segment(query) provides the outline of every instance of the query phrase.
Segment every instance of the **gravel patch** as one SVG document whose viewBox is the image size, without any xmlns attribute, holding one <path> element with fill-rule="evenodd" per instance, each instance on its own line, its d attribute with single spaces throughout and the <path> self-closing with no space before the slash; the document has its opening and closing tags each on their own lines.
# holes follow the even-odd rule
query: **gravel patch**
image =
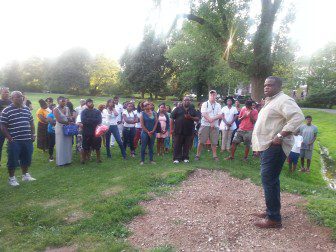
<svg viewBox="0 0 336 252">
<path fill-rule="evenodd" d="M 141 203 L 147 213 L 134 219 L 128 226 L 132 233 L 128 240 L 133 246 L 141 250 L 146 250 L 169 245 L 180 251 L 336 251 L 336 244 L 331 239 L 331 229 L 318 226 L 311 222 L 302 206 L 306 203 L 303 198 L 297 195 L 282 193 L 282 205 L 283 229 L 259 229 L 252 224 L 257 218 L 250 215 L 255 212 L 262 212 L 265 206 L 262 188 L 253 184 L 247 180 L 241 180 L 231 177 L 227 173 L 220 171 L 211 171 L 199 169 L 190 175 L 189 179 L 185 181 L 174 191 L 165 196 L 146 202 Z"/>
</svg>

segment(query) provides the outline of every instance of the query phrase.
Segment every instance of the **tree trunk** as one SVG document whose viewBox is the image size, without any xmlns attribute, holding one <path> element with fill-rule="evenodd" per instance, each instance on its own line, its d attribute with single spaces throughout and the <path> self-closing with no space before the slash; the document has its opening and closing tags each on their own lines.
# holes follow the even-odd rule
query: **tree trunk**
<svg viewBox="0 0 336 252">
<path fill-rule="evenodd" d="M 156 94 L 155 93 L 154 99 L 157 100 L 158 99 L 158 95 Z"/>
<path fill-rule="evenodd" d="M 263 97 L 264 93 L 264 84 L 265 78 L 261 77 L 253 76 L 251 79 L 252 89 L 252 93 L 251 95 L 253 100 L 259 102 L 260 102 Z"/>
<path fill-rule="evenodd" d="M 145 95 L 144 91 L 141 91 L 141 98 L 144 99 L 144 95 Z"/>
<path fill-rule="evenodd" d="M 271 49 L 272 45 L 272 32 L 276 14 L 280 6 L 281 0 L 274 0 L 274 2 L 271 0 L 261 0 L 262 4 L 261 20 L 254 37 L 253 44 L 253 63 L 251 67 L 252 94 L 252 99 L 259 102 L 263 94 L 263 83 L 266 78 L 272 74 L 273 69 L 273 65 Z"/>
<path fill-rule="evenodd" d="M 150 93 L 150 100 L 153 100 L 153 95 L 150 91 L 149 95 Z"/>
</svg>

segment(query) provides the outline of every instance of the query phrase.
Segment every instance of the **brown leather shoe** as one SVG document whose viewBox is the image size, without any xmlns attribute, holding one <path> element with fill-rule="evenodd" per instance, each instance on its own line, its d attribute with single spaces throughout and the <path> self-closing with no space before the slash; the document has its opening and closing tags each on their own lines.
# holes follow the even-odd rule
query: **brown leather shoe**
<svg viewBox="0 0 336 252">
<path fill-rule="evenodd" d="M 267 214 L 266 213 L 262 213 L 256 212 L 257 213 L 252 213 L 251 215 L 256 217 L 261 218 L 263 219 L 267 217 Z"/>
<path fill-rule="evenodd" d="M 265 219 L 263 219 L 254 223 L 254 225 L 260 228 L 281 228 L 282 226 L 282 225 L 281 221 L 274 221 L 267 218 Z"/>
</svg>

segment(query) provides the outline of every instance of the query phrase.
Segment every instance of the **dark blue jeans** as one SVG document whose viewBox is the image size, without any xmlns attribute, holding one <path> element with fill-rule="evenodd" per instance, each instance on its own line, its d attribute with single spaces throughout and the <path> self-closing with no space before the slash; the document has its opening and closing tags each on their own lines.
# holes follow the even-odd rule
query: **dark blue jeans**
<svg viewBox="0 0 336 252">
<path fill-rule="evenodd" d="M 281 145 L 271 145 L 269 148 L 261 153 L 261 178 L 265 196 L 266 208 L 266 212 L 269 219 L 276 221 L 281 221 L 280 208 L 281 210 L 280 195 L 280 181 L 279 177 L 284 163 L 286 159 L 286 156 L 282 149 Z"/>
<path fill-rule="evenodd" d="M 124 127 L 123 130 L 123 145 L 125 150 L 127 149 L 127 145 L 129 145 L 132 153 L 134 153 L 135 148 L 134 147 L 134 139 L 136 131 L 135 127 Z"/>
<path fill-rule="evenodd" d="M 126 158 L 126 152 L 122 142 L 121 139 L 119 132 L 118 127 L 117 125 L 110 125 L 109 129 L 106 134 L 106 145 L 107 157 L 111 157 L 110 144 L 111 135 L 112 133 L 117 142 L 121 151 L 122 157 L 125 158 Z"/>
<path fill-rule="evenodd" d="M 150 161 L 153 161 L 153 150 L 155 139 L 155 133 L 151 136 L 153 137 L 149 137 L 149 135 L 143 131 L 141 133 L 141 161 L 144 162 L 145 158 L 145 153 L 146 147 L 148 144 L 149 156 Z"/>
<path fill-rule="evenodd" d="M 0 160 L 1 162 L 2 155 L 2 151 L 5 139 L 5 137 L 1 131 L 0 129 Z"/>
</svg>

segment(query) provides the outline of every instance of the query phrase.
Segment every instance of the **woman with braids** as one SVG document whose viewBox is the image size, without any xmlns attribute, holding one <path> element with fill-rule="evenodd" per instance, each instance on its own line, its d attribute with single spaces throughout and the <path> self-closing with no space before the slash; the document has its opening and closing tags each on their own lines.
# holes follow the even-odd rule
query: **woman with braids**
<svg viewBox="0 0 336 252">
<path fill-rule="evenodd" d="M 165 103 L 163 103 L 159 105 L 158 115 L 158 119 L 157 136 L 156 134 L 157 142 L 157 151 L 158 155 L 164 155 L 165 150 L 164 147 L 164 141 L 169 135 L 169 117 L 166 112 L 166 108 Z"/>
</svg>

